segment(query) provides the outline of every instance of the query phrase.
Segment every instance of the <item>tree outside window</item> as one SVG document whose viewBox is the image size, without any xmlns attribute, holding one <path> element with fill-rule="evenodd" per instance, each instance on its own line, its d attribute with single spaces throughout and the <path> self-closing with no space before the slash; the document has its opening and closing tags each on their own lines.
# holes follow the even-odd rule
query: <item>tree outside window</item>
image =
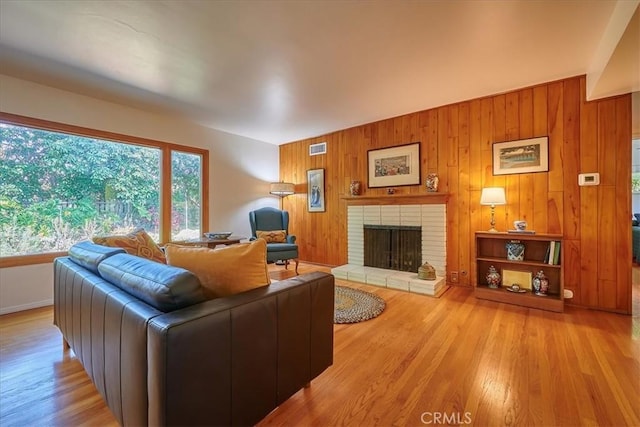
<svg viewBox="0 0 640 427">
<path fill-rule="evenodd" d="M 200 234 L 201 214 L 201 173 L 202 155 L 179 152 L 152 146 L 112 141 L 4 123 L 0 123 L 0 257 L 67 250 L 73 244 L 96 235 L 124 234 L 142 226 L 156 241 L 160 241 L 162 230 L 161 184 L 163 155 L 172 155 L 172 189 L 174 208 L 182 207 L 180 214 L 185 217 L 171 226 L 172 236 Z"/>
</svg>

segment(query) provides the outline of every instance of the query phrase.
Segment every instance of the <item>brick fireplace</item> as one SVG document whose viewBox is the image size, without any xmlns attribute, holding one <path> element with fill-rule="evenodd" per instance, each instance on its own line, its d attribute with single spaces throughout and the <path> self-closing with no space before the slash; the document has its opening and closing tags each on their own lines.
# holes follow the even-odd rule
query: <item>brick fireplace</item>
<svg viewBox="0 0 640 427">
<path fill-rule="evenodd" d="M 372 204 L 372 200 L 366 200 L 367 204 L 356 205 L 354 201 L 347 207 L 347 230 L 348 264 L 332 269 L 332 273 L 338 278 L 375 285 L 432 295 L 439 295 L 446 289 L 445 278 L 446 272 L 446 203 L 410 204 L 391 205 L 387 204 Z M 420 231 L 421 259 L 416 261 L 421 265 L 427 261 L 435 268 L 438 277 L 434 282 L 418 279 L 416 270 L 410 271 L 401 271 L 389 268 L 372 267 L 365 265 L 365 226 L 389 226 L 389 228 L 408 228 Z M 379 252 L 387 251 L 387 244 L 373 250 Z"/>
</svg>

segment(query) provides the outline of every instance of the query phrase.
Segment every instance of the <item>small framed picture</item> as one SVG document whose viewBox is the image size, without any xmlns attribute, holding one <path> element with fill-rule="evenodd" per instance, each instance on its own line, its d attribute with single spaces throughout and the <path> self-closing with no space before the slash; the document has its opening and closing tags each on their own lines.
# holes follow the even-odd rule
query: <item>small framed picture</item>
<svg viewBox="0 0 640 427">
<path fill-rule="evenodd" d="M 308 208 L 308 212 L 325 212 L 325 201 L 324 178 L 324 169 L 313 169 L 307 171 L 307 182 L 308 188 L 307 192 Z"/>
<path fill-rule="evenodd" d="M 368 150 L 368 187 L 389 187 L 420 184 L 420 143 L 413 143 L 405 145 L 382 149 Z"/>
<path fill-rule="evenodd" d="M 493 156 L 493 175 L 502 175 L 526 173 L 545 172 L 549 170 L 548 147 L 548 137 L 539 137 L 530 139 L 497 143 L 492 144 Z"/>
</svg>

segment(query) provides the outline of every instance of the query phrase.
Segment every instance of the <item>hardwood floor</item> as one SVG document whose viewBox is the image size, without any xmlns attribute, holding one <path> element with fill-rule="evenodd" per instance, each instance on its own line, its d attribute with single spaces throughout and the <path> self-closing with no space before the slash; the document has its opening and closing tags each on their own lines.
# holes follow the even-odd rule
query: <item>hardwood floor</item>
<svg viewBox="0 0 640 427">
<path fill-rule="evenodd" d="M 640 425 L 640 314 L 638 299 L 640 273 L 634 269 L 634 317 L 568 307 L 563 315 L 475 299 L 469 290 L 453 287 L 439 299 L 387 289 L 340 281 L 340 284 L 368 290 L 384 298 L 388 307 L 378 318 L 356 324 L 335 326 L 334 365 L 264 419 L 259 425 L 330 426 L 456 424 L 491 425 L 598 425 L 603 426 Z M 61 335 L 52 324 L 52 309 L 46 308 L 0 316 L 0 426 L 83 425 L 109 426 L 117 424 L 71 351 L 63 351 Z M 279 266 L 271 266 L 272 277 L 281 279 L 291 274 Z M 299 273 L 329 269 L 308 264 L 300 264 Z"/>
</svg>

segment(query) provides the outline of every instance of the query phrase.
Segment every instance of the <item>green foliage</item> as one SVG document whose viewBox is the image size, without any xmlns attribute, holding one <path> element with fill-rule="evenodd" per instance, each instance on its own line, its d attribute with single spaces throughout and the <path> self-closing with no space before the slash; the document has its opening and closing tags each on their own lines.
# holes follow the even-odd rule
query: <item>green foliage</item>
<svg viewBox="0 0 640 427">
<path fill-rule="evenodd" d="M 49 235 L 52 228 L 54 219 L 58 216 L 58 201 L 54 200 L 46 200 L 46 201 L 34 203 L 23 207 L 16 215 L 18 225 L 31 228 L 36 234 L 43 236 Z"/>
<path fill-rule="evenodd" d="M 140 226 L 150 231 L 157 229 L 160 204 L 161 153 L 159 149 L 99 140 L 0 123 L 0 234 L 2 255 L 7 255 L 64 249 L 77 240 L 90 237 L 94 233 L 104 234 Z M 200 186 L 200 157 L 185 153 L 176 153 L 173 157 L 173 194 L 176 201 L 192 204 L 193 218 L 199 218 Z"/>
</svg>

